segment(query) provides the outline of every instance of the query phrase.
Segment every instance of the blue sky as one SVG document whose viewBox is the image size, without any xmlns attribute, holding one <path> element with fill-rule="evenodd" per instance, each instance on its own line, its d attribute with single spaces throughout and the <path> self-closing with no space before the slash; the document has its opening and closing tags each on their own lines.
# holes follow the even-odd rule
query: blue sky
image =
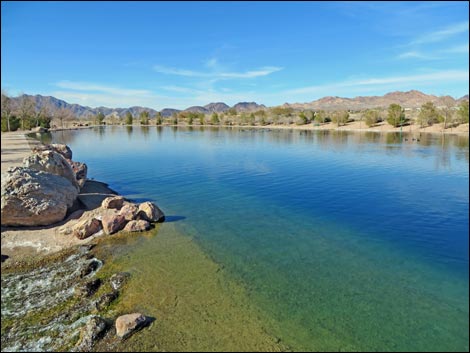
<svg viewBox="0 0 470 353">
<path fill-rule="evenodd" d="M 180 108 L 220 101 L 231 105 L 241 101 L 254 101 L 271 106 L 286 103 L 307 102 L 326 96 L 353 97 L 363 95 L 381 95 L 391 91 L 417 89 L 429 94 L 460 96 L 468 93 L 469 77 L 469 2 L 172 2 L 1 2 L 1 87 L 13 96 L 20 93 L 52 95 L 68 102 L 91 106 L 125 107 L 139 105 L 159 109 L 167 107 Z"/>
</svg>

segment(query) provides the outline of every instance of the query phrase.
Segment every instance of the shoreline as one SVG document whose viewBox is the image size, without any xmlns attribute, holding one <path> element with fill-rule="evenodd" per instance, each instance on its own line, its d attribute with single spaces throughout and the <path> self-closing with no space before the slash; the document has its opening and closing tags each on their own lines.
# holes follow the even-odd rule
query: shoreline
<svg viewBox="0 0 470 353">
<path fill-rule="evenodd" d="M 437 134 L 470 135 L 469 123 L 461 124 L 456 127 L 443 129 L 443 123 L 434 124 L 434 125 L 422 128 L 414 124 L 395 128 L 384 121 L 372 127 L 367 127 L 365 123 L 357 122 L 352 122 L 339 127 L 332 123 L 328 123 L 316 126 L 311 123 L 300 125 L 293 124 L 287 125 L 280 124 L 260 125 L 216 125 L 206 124 L 202 125 L 174 124 L 163 124 L 159 125 L 151 124 L 147 125 L 135 124 L 131 125 L 123 124 L 95 125 L 75 127 L 69 127 L 49 129 L 49 132 L 88 129 L 99 127 L 166 127 L 203 128 L 240 128 L 290 130 L 317 131 L 336 131 L 359 132 L 392 133 L 408 133 L 419 134 L 423 133 L 428 134 Z"/>
</svg>

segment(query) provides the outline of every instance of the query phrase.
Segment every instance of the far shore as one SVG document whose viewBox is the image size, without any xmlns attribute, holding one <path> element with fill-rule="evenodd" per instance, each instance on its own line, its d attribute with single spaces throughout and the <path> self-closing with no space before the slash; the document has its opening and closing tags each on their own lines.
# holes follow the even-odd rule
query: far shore
<svg viewBox="0 0 470 353">
<path fill-rule="evenodd" d="M 455 127 L 448 127 L 444 130 L 444 123 L 434 124 L 431 126 L 421 128 L 417 125 L 413 124 L 395 128 L 386 122 L 379 123 L 369 128 L 364 122 L 354 121 L 338 127 L 335 123 L 328 123 L 317 125 L 311 123 L 302 125 L 298 125 L 294 123 L 289 125 L 280 124 L 260 125 L 225 125 L 221 124 L 217 125 L 206 124 L 202 125 L 196 124 L 192 125 L 184 124 L 169 124 L 165 123 L 161 125 L 150 124 L 148 125 L 135 124 L 131 125 L 119 124 L 99 125 L 77 126 L 71 126 L 60 128 L 49 129 L 50 132 L 57 131 L 72 130 L 87 129 L 96 127 L 111 126 L 146 127 L 155 126 L 186 127 L 190 127 L 194 128 L 201 127 L 245 128 L 264 129 L 281 129 L 319 131 L 337 131 L 360 132 L 395 133 L 399 132 L 406 133 L 421 133 L 444 134 L 469 134 L 469 123 L 459 125 Z M 25 134 L 32 132 L 30 131 L 24 131 Z"/>
</svg>

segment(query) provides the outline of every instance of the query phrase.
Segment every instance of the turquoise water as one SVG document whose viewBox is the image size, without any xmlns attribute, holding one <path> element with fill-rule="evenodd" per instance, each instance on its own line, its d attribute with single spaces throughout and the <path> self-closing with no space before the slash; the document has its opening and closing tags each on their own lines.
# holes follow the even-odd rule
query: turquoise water
<svg viewBox="0 0 470 353">
<path fill-rule="evenodd" d="M 109 183 L 112 188 L 132 200 L 154 200 L 181 231 L 193 237 L 203 249 L 231 275 L 246 287 L 252 301 L 277 324 L 267 328 L 295 350 L 384 350 L 456 351 L 468 350 L 469 330 L 468 280 L 469 142 L 466 136 L 421 135 L 275 130 L 152 127 L 146 128 L 107 127 L 87 130 L 58 132 L 53 135 L 54 141 L 70 144 L 75 160 L 87 162 L 90 177 Z"/>
</svg>

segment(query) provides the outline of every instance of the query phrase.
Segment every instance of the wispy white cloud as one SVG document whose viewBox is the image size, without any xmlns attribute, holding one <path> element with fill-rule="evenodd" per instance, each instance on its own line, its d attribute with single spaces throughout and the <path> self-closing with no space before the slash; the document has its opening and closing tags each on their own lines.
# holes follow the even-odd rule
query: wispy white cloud
<svg viewBox="0 0 470 353">
<path fill-rule="evenodd" d="M 408 51 L 403 53 L 402 53 L 397 56 L 398 59 L 412 59 L 431 60 L 436 60 L 440 58 L 438 57 L 425 54 L 419 51 Z"/>
<path fill-rule="evenodd" d="M 413 75 L 393 76 L 389 77 L 373 78 L 350 80 L 328 84 L 304 87 L 284 91 L 285 94 L 304 94 L 308 93 L 315 94 L 322 92 L 343 89 L 343 88 L 358 87 L 362 89 L 369 87 L 377 88 L 383 86 L 389 86 L 393 89 L 399 89 L 402 85 L 419 84 L 440 83 L 454 81 L 469 81 L 469 70 L 449 70 L 447 71 L 441 71 L 423 74 Z"/>
<path fill-rule="evenodd" d="M 430 60 L 440 60 L 449 58 L 449 54 L 469 54 L 469 44 L 456 45 L 452 47 L 440 49 L 435 49 L 426 53 L 418 50 L 414 50 L 405 52 L 400 54 L 395 58 L 400 59 L 407 59 Z"/>
<path fill-rule="evenodd" d="M 248 89 L 234 89 L 206 87 L 191 87 L 172 85 L 160 87 L 161 92 L 168 91 L 162 94 L 144 89 L 138 90 L 118 88 L 100 84 L 65 81 L 61 81 L 61 88 L 67 88 L 51 92 L 43 92 L 57 97 L 71 103 L 76 103 L 93 107 L 101 106 L 116 107 L 142 106 L 157 109 L 168 107 L 182 109 L 195 105 L 203 105 L 213 102 L 223 101 L 231 106 L 240 101 L 254 101 L 270 106 L 290 102 L 308 101 L 330 95 L 339 95 L 346 96 L 372 94 L 382 94 L 390 91 L 401 90 L 435 88 L 440 89 L 446 85 L 464 82 L 468 85 L 469 77 L 469 70 L 448 70 L 380 77 L 374 77 L 352 78 L 342 81 L 289 89 L 280 89 L 267 92 L 261 92 L 255 87 Z M 138 92 L 147 94 L 134 94 Z"/>
<path fill-rule="evenodd" d="M 86 91 L 101 92 L 115 95 L 128 96 L 139 95 L 137 96 L 148 95 L 152 93 L 147 90 L 137 89 L 125 89 L 116 87 L 97 84 L 85 82 L 63 81 L 58 81 L 55 85 L 60 88 L 73 90 L 78 91 Z"/>
<path fill-rule="evenodd" d="M 468 34 L 469 28 L 469 21 L 464 22 L 456 23 L 447 27 L 446 28 L 423 35 L 415 39 L 410 43 L 411 45 L 420 44 L 430 43 L 442 41 L 456 35 L 467 32 Z"/>
<path fill-rule="evenodd" d="M 168 91 L 180 93 L 190 93 L 192 94 L 201 92 L 198 90 L 187 87 L 172 85 L 168 85 L 166 86 L 159 87 L 162 89 Z"/>
<path fill-rule="evenodd" d="M 443 52 L 450 53 L 458 54 L 459 53 L 464 54 L 468 54 L 469 52 L 469 43 L 466 44 L 454 46 L 450 48 L 443 50 Z"/>
<path fill-rule="evenodd" d="M 165 74 L 175 75 L 180 76 L 191 77 L 208 78 L 216 80 L 233 79 L 247 79 L 259 77 L 266 76 L 279 71 L 283 69 L 282 67 L 272 66 L 268 66 L 262 67 L 258 69 L 241 72 L 221 72 L 217 71 L 205 72 L 183 69 L 168 67 L 160 65 L 154 65 L 153 67 L 154 71 Z M 213 60 L 209 60 L 208 64 L 214 66 L 217 62 Z"/>
</svg>

